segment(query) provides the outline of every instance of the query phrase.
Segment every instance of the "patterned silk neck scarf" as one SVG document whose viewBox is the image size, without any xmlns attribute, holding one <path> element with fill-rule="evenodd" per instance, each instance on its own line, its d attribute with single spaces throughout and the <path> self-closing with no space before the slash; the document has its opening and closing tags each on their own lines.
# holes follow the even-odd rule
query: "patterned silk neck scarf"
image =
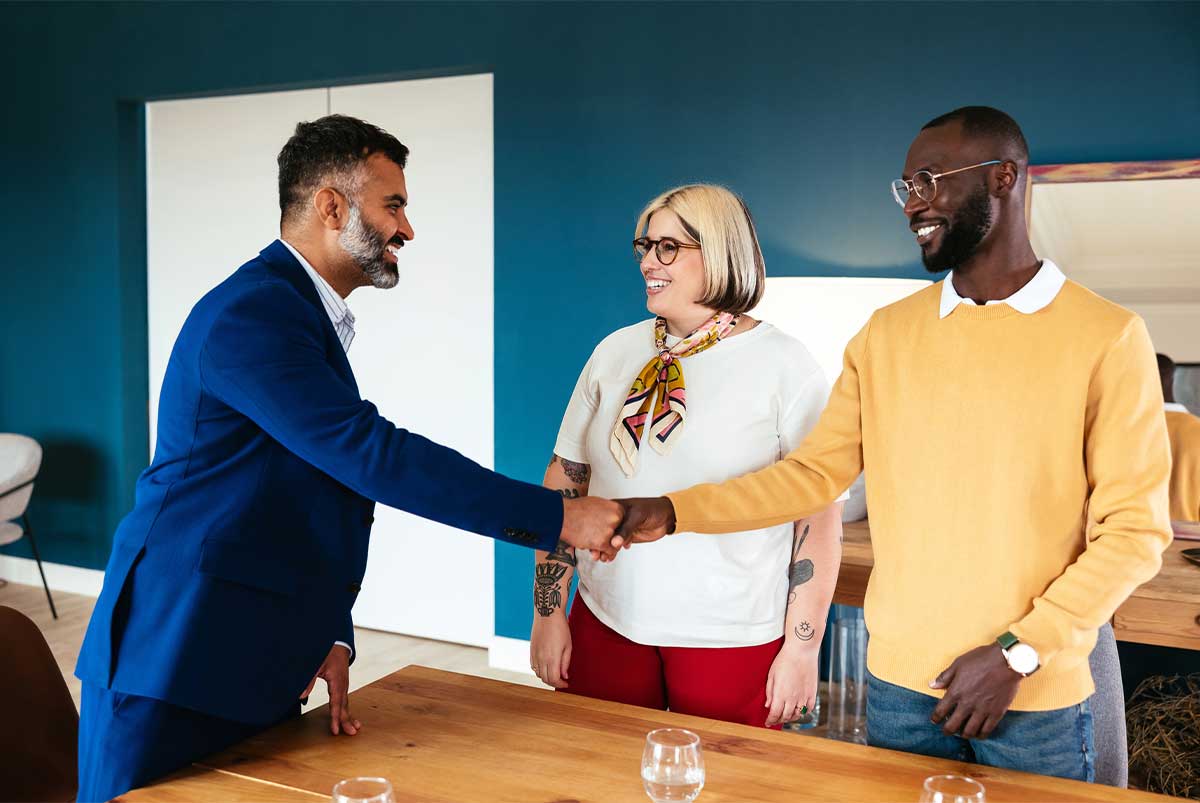
<svg viewBox="0 0 1200 803">
<path fill-rule="evenodd" d="M 739 316 L 727 313 L 720 313 L 669 349 L 666 345 L 666 320 L 660 316 L 655 322 L 655 346 L 658 354 L 647 363 L 635 380 L 622 407 L 610 439 L 610 450 L 626 476 L 633 476 L 636 470 L 639 447 L 646 424 L 650 419 L 650 445 L 661 454 L 666 455 L 683 428 L 686 412 L 686 394 L 681 359 L 697 354 L 713 346 L 730 333 L 737 324 Z"/>
</svg>

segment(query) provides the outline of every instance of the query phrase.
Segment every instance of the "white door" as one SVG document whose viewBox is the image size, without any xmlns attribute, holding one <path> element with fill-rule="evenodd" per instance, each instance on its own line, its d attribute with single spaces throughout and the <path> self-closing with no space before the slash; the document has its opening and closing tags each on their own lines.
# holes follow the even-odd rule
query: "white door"
<svg viewBox="0 0 1200 803">
<path fill-rule="evenodd" d="M 155 440 L 158 396 L 171 347 L 193 303 L 278 235 L 276 156 L 298 121 L 315 119 L 331 111 L 361 117 L 392 133 L 413 150 L 407 175 L 416 240 L 402 253 L 400 286 L 390 291 L 361 288 L 349 297 L 358 330 L 349 356 L 362 391 L 392 422 L 442 442 L 490 467 L 493 455 L 492 228 L 492 76 L 484 75 L 357 86 L 150 103 L 147 109 L 148 276 L 151 448 Z M 493 558 L 492 541 L 379 507 L 366 576 L 354 615 L 360 626 L 477 645 L 488 644 L 493 632 Z"/>
<path fill-rule="evenodd" d="M 400 254 L 400 283 L 392 290 L 361 289 L 350 297 L 356 320 L 356 339 L 348 355 L 361 390 L 392 422 L 449 446 L 490 468 L 493 464 L 493 151 L 492 76 L 488 74 L 333 88 L 330 110 L 368 120 L 395 134 L 411 151 L 405 174 L 415 238 Z M 372 535 L 368 568 L 354 612 L 355 622 L 363 626 L 480 646 L 490 644 L 494 631 L 493 541 L 379 506 Z"/>
<path fill-rule="evenodd" d="M 278 236 L 279 214 L 275 158 L 297 122 L 325 115 L 329 95 L 324 88 L 299 91 L 155 102 L 147 104 L 147 218 L 150 450 L 155 446 L 159 392 L 172 346 L 190 310 L 203 295 Z"/>
</svg>

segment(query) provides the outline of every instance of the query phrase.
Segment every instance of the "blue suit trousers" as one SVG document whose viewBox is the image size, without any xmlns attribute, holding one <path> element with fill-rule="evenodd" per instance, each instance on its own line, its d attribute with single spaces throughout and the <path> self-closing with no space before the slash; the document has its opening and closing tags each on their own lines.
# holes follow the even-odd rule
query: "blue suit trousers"
<svg viewBox="0 0 1200 803">
<path fill-rule="evenodd" d="M 225 749 L 300 713 L 299 699 L 272 722 L 244 723 L 205 714 L 151 698 L 125 694 L 85 683 L 82 690 L 78 764 L 79 774 L 78 802 L 85 803 L 105 801 L 187 766 L 196 759 Z"/>
</svg>

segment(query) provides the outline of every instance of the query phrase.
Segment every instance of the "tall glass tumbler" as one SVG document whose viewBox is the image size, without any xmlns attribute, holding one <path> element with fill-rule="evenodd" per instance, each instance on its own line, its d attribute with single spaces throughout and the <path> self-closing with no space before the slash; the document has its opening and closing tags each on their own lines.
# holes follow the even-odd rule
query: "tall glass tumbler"
<svg viewBox="0 0 1200 803">
<path fill-rule="evenodd" d="M 828 736 L 839 740 L 866 744 L 866 648 L 867 636 L 864 619 L 858 618 L 843 618 L 833 622 L 829 677 Z"/>
</svg>

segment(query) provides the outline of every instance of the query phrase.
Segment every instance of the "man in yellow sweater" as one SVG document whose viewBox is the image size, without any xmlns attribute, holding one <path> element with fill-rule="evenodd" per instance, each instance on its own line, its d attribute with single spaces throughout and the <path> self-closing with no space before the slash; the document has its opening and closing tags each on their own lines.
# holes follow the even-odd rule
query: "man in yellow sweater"
<svg viewBox="0 0 1200 803">
<path fill-rule="evenodd" d="M 1056 265 L 1033 254 L 1023 214 L 1029 152 L 1019 127 L 1006 113 L 983 107 L 967 107 L 930 121 L 913 141 L 894 191 L 931 273 L 954 269 L 945 280 L 876 312 L 846 348 L 843 368 L 822 418 L 801 446 L 769 468 L 717 485 L 701 485 L 657 499 L 627 500 L 621 541 L 653 540 L 669 532 L 740 532 L 803 518 L 827 506 L 866 468 L 875 564 L 864 603 L 869 637 L 868 740 L 874 745 L 1090 781 L 1094 771 L 1088 656 L 1100 628 L 1135 587 L 1154 576 L 1171 537 L 1167 498 L 1170 459 L 1153 347 L 1141 318 L 1066 279 Z M 1088 512 L 1096 524 L 1085 536 Z"/>
<path fill-rule="evenodd" d="M 1169 490 L 1171 520 L 1190 522 L 1200 521 L 1200 419 L 1192 415 L 1184 405 L 1176 402 L 1174 395 L 1175 364 L 1168 355 L 1158 354 L 1157 359 L 1165 405 L 1165 415 L 1172 459 L 1172 469 Z"/>
</svg>

